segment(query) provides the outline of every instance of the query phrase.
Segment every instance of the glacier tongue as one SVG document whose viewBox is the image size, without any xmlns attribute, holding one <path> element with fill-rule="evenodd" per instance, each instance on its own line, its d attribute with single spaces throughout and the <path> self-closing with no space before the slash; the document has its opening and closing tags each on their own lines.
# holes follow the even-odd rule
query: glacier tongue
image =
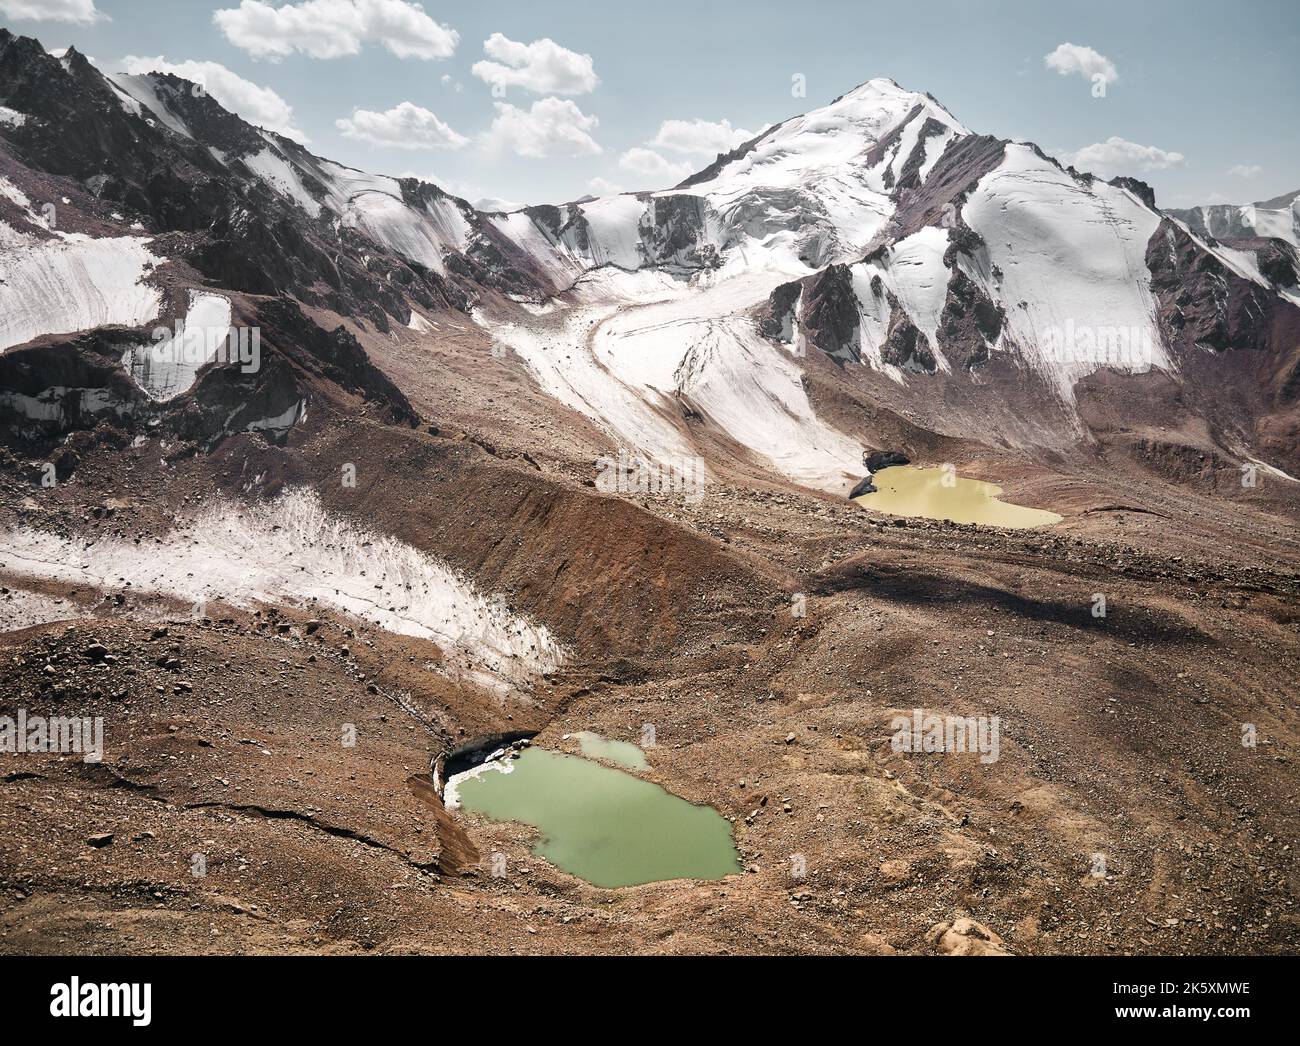
<svg viewBox="0 0 1300 1046">
<path fill-rule="evenodd" d="M 688 280 L 650 271 L 628 274 L 604 268 L 589 275 L 575 289 L 575 303 L 565 310 L 521 323 L 500 323 L 476 311 L 475 318 L 524 359 L 546 392 L 596 421 L 621 444 L 665 465 L 699 455 L 683 417 L 685 406 L 790 480 L 842 494 L 861 473 L 859 445 L 817 418 L 803 388 L 800 369 L 787 354 L 758 335 L 748 309 L 797 272 L 765 269 L 728 278 L 710 273 Z"/>
</svg>

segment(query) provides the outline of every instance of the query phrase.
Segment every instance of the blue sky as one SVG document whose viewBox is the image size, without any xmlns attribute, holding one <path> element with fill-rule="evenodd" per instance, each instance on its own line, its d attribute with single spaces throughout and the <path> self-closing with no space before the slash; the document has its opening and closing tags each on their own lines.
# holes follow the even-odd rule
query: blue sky
<svg viewBox="0 0 1300 1046">
<path fill-rule="evenodd" d="M 54 48 L 73 44 L 107 69 L 122 68 L 127 56 L 220 64 L 226 96 L 256 112 L 279 114 L 322 155 L 375 172 L 419 175 L 467 196 L 528 203 L 565 201 L 598 189 L 660 188 L 711 161 L 717 142 L 823 104 L 868 78 L 887 75 L 912 90 L 929 91 L 974 131 L 1032 140 L 1067 162 L 1080 151 L 1101 174 L 1132 173 L 1154 184 L 1162 205 L 1258 200 L 1300 188 L 1300 74 L 1300 5 L 1294 0 L 1091 0 L 1084 4 L 1021 0 L 802 0 L 655 0 L 651 3 L 519 0 L 451 4 L 437 0 L 294 0 L 154 0 L 0 0 L 0 23 Z M 806 97 L 791 96 L 794 76 L 805 77 Z M 706 121 L 662 134 L 666 121 Z M 1067 71 L 1064 75 L 1044 62 L 1053 52 Z M 1105 97 L 1095 97 L 1093 74 L 1103 77 Z M 473 68 L 487 59 L 505 73 Z"/>
</svg>

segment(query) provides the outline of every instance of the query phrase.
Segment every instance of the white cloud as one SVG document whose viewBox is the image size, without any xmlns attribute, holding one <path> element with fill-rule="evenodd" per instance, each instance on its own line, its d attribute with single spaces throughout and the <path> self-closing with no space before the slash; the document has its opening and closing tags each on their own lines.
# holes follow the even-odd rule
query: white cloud
<svg viewBox="0 0 1300 1046">
<path fill-rule="evenodd" d="M 625 191 L 621 185 L 611 182 L 602 177 L 596 177 L 589 180 L 588 187 L 594 195 L 599 196 L 617 195 Z"/>
<path fill-rule="evenodd" d="M 472 203 L 476 210 L 487 212 L 506 212 L 518 210 L 525 206 L 521 203 L 497 197 L 480 197 Z"/>
<path fill-rule="evenodd" d="M 493 212 L 518 210 L 529 205 L 524 202 L 491 194 L 480 184 L 467 182 L 446 178 L 439 175 L 407 171 L 399 176 L 403 178 L 413 178 L 438 187 L 447 193 L 469 202 L 476 210 Z"/>
<path fill-rule="evenodd" d="M 1239 164 L 1230 168 L 1227 173 L 1232 176 L 1239 177 L 1245 179 L 1253 179 L 1263 173 L 1263 168 L 1259 165 L 1243 165 Z"/>
<path fill-rule="evenodd" d="M 1052 52 L 1044 57 L 1044 62 L 1047 67 L 1056 70 L 1061 76 L 1079 74 L 1090 81 L 1099 76 L 1104 83 L 1108 85 L 1118 80 L 1119 75 L 1113 61 L 1090 47 L 1066 43 L 1062 43 Z"/>
<path fill-rule="evenodd" d="M 469 139 L 456 132 L 430 111 L 408 102 L 403 102 L 383 113 L 359 109 L 349 117 L 336 120 L 335 125 L 345 137 L 366 141 L 378 145 L 406 149 L 442 149 L 457 150 L 468 144 Z"/>
<path fill-rule="evenodd" d="M 326 59 L 358 54 L 365 41 L 379 42 L 399 58 L 441 59 L 452 56 L 459 40 L 458 32 L 433 20 L 419 4 L 398 0 L 305 0 L 276 7 L 259 0 L 243 0 L 238 8 L 215 10 L 213 20 L 231 43 L 256 57 L 278 59 L 298 51 L 315 58 Z"/>
<path fill-rule="evenodd" d="M 56 21 L 78 24 L 87 24 L 109 20 L 108 16 L 97 10 L 94 0 L 0 0 L 0 13 L 17 20 Z"/>
<path fill-rule="evenodd" d="M 308 141 L 307 136 L 293 125 L 292 107 L 276 91 L 255 84 L 216 62 L 189 60 L 173 64 L 161 56 L 151 58 L 129 55 L 122 60 L 122 70 L 133 75 L 151 72 L 169 73 L 201 85 L 223 107 L 257 125 L 303 143 Z"/>
<path fill-rule="evenodd" d="M 511 40 L 500 33 L 493 33 L 484 43 L 484 54 L 497 61 L 478 61 L 472 67 L 473 75 L 493 85 L 522 87 L 534 93 L 572 95 L 587 93 L 595 89 L 599 81 L 594 71 L 592 56 L 568 50 L 547 37 L 528 44 Z"/>
<path fill-rule="evenodd" d="M 728 120 L 713 122 L 697 119 L 691 121 L 679 120 L 667 120 L 662 122 L 656 136 L 649 144 L 653 146 L 683 153 L 711 154 L 726 153 L 754 137 L 756 133 L 740 128 L 733 128 Z"/>
<path fill-rule="evenodd" d="M 1074 154 L 1070 161 L 1075 167 L 1101 174 L 1130 174 L 1135 171 L 1152 171 L 1180 167 L 1184 164 L 1185 158 L 1183 154 L 1129 141 L 1117 136 L 1112 136 L 1105 141 L 1086 146 Z"/>
<path fill-rule="evenodd" d="M 598 118 L 584 114 L 573 101 L 550 97 L 534 102 L 530 109 L 526 110 L 501 102 L 495 103 L 497 114 L 489 130 L 483 137 L 483 143 L 489 152 L 510 151 L 525 157 L 544 157 L 596 155 L 602 152 L 601 146 L 589 134 L 598 125 Z"/>
<path fill-rule="evenodd" d="M 633 147 L 620 156 L 619 167 L 639 179 L 644 186 L 657 188 L 675 186 L 693 172 L 693 167 L 688 163 L 673 163 L 652 150 L 641 147 Z"/>
</svg>

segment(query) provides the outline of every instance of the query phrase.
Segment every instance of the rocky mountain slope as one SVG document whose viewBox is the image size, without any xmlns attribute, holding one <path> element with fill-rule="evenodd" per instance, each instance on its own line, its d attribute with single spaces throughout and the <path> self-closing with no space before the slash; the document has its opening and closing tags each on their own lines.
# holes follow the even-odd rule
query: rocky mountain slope
<svg viewBox="0 0 1300 1046">
<path fill-rule="evenodd" d="M 1200 235 L 1233 244 L 1237 241 L 1278 240 L 1289 244 L 1294 248 L 1300 246 L 1300 189 L 1271 199 L 1243 205 L 1217 204 L 1182 210 L 1170 210 L 1170 214 L 1188 225 L 1190 229 Z"/>
</svg>

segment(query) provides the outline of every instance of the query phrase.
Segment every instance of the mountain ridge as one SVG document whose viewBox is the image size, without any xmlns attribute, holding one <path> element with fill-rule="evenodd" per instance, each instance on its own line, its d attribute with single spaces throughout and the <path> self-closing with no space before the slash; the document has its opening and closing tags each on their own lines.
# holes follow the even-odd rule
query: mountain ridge
<svg viewBox="0 0 1300 1046">
<path fill-rule="evenodd" d="M 88 185 L 96 197 L 140 216 L 138 232 L 173 237 L 179 262 L 193 266 L 214 288 L 255 295 L 283 295 L 387 335 L 398 325 L 421 330 L 443 308 L 461 312 L 520 359 L 543 390 L 627 444 L 660 459 L 692 452 L 694 417 L 746 449 L 741 456 L 831 492 L 855 483 L 854 442 L 880 439 L 871 431 L 845 431 L 818 418 L 807 353 L 825 353 L 850 398 L 919 417 L 941 435 L 980 439 L 999 427 L 1025 452 L 1064 451 L 1091 443 L 1074 390 L 1099 368 L 1176 373 L 1194 353 L 1243 347 L 1277 356 L 1246 416 L 1225 417 L 1205 396 L 1198 405 L 1226 453 L 1244 455 L 1277 412 L 1292 412 L 1295 362 L 1284 357 L 1286 331 L 1300 327 L 1295 257 L 1273 241 L 1230 247 L 1158 207 L 1149 186 L 1130 177 L 1103 180 L 1061 165 L 1035 145 L 973 133 L 934 98 L 881 77 L 865 81 L 826 105 L 777 123 L 672 188 L 485 213 L 431 183 L 372 174 L 319 157 L 299 143 L 245 123 L 192 84 L 170 74 L 103 74 L 73 50 L 58 59 L 0 30 L 0 104 L 33 110 L 0 133 L 30 164 Z M 68 136 L 50 125 L 70 118 L 96 124 L 94 135 Z M 662 315 L 671 340 L 621 317 Z M 22 237 L 49 236 L 21 207 L 14 227 Z M 1295 469 L 1295 451 L 1269 440 L 1260 447 Z M 1093 348 L 1061 344 L 1082 330 Z M 1119 331 L 1135 345 L 1100 345 Z M 557 351 L 581 342 L 580 359 Z"/>
</svg>

